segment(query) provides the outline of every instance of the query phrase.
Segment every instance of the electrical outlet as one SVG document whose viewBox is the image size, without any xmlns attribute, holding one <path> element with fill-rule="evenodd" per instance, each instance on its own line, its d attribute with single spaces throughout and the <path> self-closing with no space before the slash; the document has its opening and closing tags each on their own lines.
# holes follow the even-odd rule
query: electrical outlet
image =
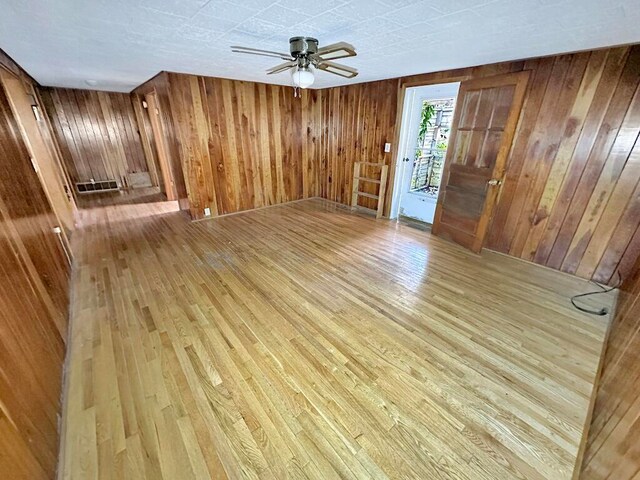
<svg viewBox="0 0 640 480">
<path fill-rule="evenodd" d="M 208 207 L 204 209 L 204 215 L 206 216 L 210 216 L 211 214 L 210 208 Z"/>
<path fill-rule="evenodd" d="M 384 152 L 387 153 L 391 152 L 391 143 L 385 143 L 384 146 Z"/>
</svg>

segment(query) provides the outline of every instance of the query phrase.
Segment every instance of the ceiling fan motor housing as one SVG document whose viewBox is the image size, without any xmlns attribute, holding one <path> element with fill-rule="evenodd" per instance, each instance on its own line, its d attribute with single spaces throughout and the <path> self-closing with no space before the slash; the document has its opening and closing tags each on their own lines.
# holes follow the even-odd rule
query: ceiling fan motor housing
<svg viewBox="0 0 640 480">
<path fill-rule="evenodd" d="M 293 37 L 289 39 L 290 45 L 290 51 L 291 55 L 295 58 L 306 57 L 310 55 L 316 54 L 318 50 L 318 40 L 314 38 L 310 37 Z"/>
</svg>

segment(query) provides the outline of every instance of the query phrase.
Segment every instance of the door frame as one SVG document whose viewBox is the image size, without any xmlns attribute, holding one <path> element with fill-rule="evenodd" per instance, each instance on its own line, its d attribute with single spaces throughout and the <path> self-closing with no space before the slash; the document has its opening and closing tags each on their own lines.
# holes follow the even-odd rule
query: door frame
<svg viewBox="0 0 640 480">
<path fill-rule="evenodd" d="M 159 97 L 156 90 L 155 89 L 143 95 L 143 99 L 146 103 L 151 127 L 153 134 L 158 161 L 164 186 L 164 190 L 168 200 L 177 200 L 178 197 L 171 167 L 169 148 L 166 142 L 166 130 L 164 125 L 162 108 L 159 101 Z"/>
<path fill-rule="evenodd" d="M 138 129 L 138 133 L 142 146 L 152 186 L 157 187 L 164 193 L 164 184 L 161 175 L 162 175 L 158 161 L 157 153 L 148 108 L 145 107 L 146 101 L 143 95 L 138 95 L 132 94 L 132 101 Z"/>
<path fill-rule="evenodd" d="M 383 216 L 389 218 L 391 211 L 392 200 L 396 192 L 396 179 L 397 161 L 399 157 L 404 105 L 406 94 L 408 88 L 449 83 L 460 83 L 466 80 L 473 79 L 472 75 L 468 74 L 466 75 L 453 75 L 448 77 L 409 81 L 398 80 L 399 91 L 397 100 L 394 138 L 392 144 L 391 161 L 389 169 L 388 187 L 384 205 L 384 212 Z"/>
<path fill-rule="evenodd" d="M 484 77 L 472 78 L 460 84 L 459 98 L 469 89 L 471 83 L 474 89 L 488 88 L 498 86 L 515 85 L 512 102 L 512 106 L 503 131 L 505 136 L 501 143 L 492 172 L 491 178 L 498 182 L 489 187 L 487 193 L 470 250 L 479 254 L 483 247 L 490 222 L 502 188 L 507 162 L 517 130 L 518 123 L 524 106 L 531 73 L 530 69 L 507 73 Z M 432 232 L 437 235 L 441 227 L 442 207 L 446 185 L 439 192 Z M 463 106 L 463 102 L 457 102 L 453 120 L 453 126 L 450 141 L 454 146 L 457 133 L 457 125 Z M 448 150 L 442 177 L 443 182 L 447 180 L 451 165 L 449 157 L 452 151 Z"/>
<path fill-rule="evenodd" d="M 76 228 L 77 207 L 69 179 L 63 164 L 54 135 L 45 110 L 35 88 L 31 85 L 4 68 L 0 65 L 0 87 L 3 91 L 17 125 L 22 142 L 29 156 L 34 170 L 57 224 L 53 228 L 58 237 L 70 266 L 73 258 L 69 235 Z"/>
<path fill-rule="evenodd" d="M 402 105 L 401 117 L 396 154 L 392 161 L 390 168 L 396 168 L 393 182 L 391 185 L 392 191 L 388 217 L 391 219 L 395 219 L 400 215 L 401 201 L 404 185 L 404 176 L 405 170 L 411 162 L 404 162 L 406 147 L 406 143 L 415 136 L 411 130 L 414 126 L 412 115 L 416 100 L 422 101 L 427 100 L 432 95 L 427 93 L 419 93 L 416 89 L 423 87 L 435 87 L 441 85 L 457 84 L 456 97 L 457 97 L 461 81 L 445 81 L 438 82 L 422 85 L 403 86 L 404 92 L 404 99 Z M 408 103 L 408 100 L 412 94 L 414 95 Z M 433 201 L 434 205 L 438 199 L 434 199 Z"/>
</svg>

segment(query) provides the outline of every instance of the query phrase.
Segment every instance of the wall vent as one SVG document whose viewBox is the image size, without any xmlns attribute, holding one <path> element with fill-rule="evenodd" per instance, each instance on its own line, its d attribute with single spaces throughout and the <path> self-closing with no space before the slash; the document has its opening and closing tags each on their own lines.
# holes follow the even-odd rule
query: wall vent
<svg viewBox="0 0 640 480">
<path fill-rule="evenodd" d="M 105 180 L 102 181 L 77 182 L 76 186 L 78 193 L 83 194 L 95 193 L 109 191 L 115 191 L 119 190 L 119 186 L 115 180 Z"/>
</svg>

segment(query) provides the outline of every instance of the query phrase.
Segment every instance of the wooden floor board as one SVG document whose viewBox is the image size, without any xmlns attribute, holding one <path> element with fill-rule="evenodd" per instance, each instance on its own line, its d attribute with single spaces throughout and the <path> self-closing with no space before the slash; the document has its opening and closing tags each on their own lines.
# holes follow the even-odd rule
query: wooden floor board
<svg viewBox="0 0 640 480">
<path fill-rule="evenodd" d="M 61 479 L 113 478 L 346 478 L 571 479 L 608 320 L 574 311 L 567 298 L 591 288 L 586 281 L 487 251 L 479 256 L 408 225 L 373 219 L 324 200 L 315 199 L 199 222 L 189 222 L 173 202 L 138 204 L 129 199 L 114 206 L 95 201 L 81 212 L 82 227 L 74 237 L 75 263 Z"/>
</svg>

